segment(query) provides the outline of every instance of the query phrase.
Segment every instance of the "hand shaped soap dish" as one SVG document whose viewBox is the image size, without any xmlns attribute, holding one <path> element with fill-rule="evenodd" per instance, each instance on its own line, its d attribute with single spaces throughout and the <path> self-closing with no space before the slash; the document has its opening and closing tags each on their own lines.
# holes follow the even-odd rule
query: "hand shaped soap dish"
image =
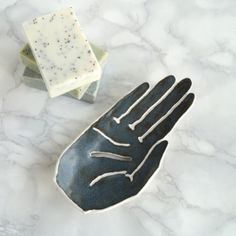
<svg viewBox="0 0 236 236">
<path fill-rule="evenodd" d="M 170 131 L 178 120 L 187 110 L 191 105 L 194 99 L 193 93 L 186 94 L 191 86 L 191 79 L 184 79 L 174 86 L 175 80 L 174 76 L 169 76 L 162 80 L 149 92 L 149 83 L 143 83 L 123 98 L 79 136 L 61 155 L 58 162 L 55 180 L 58 185 L 73 202 L 85 211 L 103 209 L 114 205 L 124 200 L 137 194 L 144 186 L 160 165 L 160 162 L 168 143 L 164 138 Z"/>
</svg>

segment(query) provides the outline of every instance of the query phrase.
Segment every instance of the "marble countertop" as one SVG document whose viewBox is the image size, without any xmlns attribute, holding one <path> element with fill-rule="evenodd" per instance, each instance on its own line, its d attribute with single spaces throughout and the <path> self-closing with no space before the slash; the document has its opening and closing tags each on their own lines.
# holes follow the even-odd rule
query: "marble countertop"
<svg viewBox="0 0 236 236">
<path fill-rule="evenodd" d="M 61 235 L 74 236 L 91 236 L 95 235 L 130 236 L 234 236 L 236 231 L 236 111 L 235 107 L 236 91 L 236 2 L 232 0 L 219 1 L 207 0 L 177 1 L 167 0 L 58 0 L 54 1 L 36 0 L 2 0 L 0 6 L 0 133 L 0 236 L 57 236 Z M 178 80 L 189 76 L 193 82 L 192 91 L 197 95 L 194 105 L 168 136 L 169 144 L 162 167 L 142 193 L 132 200 L 110 210 L 99 213 L 84 214 L 68 201 L 59 191 L 53 182 L 54 168 L 59 155 L 70 142 L 92 122 L 115 102 L 141 82 L 148 81 L 153 85 L 159 80 L 169 74 L 174 74 Z M 96 103 L 92 105 L 64 96 L 52 99 L 44 92 L 27 87 L 22 82 L 23 67 L 18 58 L 18 52 L 26 40 L 21 23 L 35 16 L 70 5 L 75 6 L 80 22 L 91 41 L 109 51 L 109 60 L 102 81 L 102 86 Z"/>
</svg>

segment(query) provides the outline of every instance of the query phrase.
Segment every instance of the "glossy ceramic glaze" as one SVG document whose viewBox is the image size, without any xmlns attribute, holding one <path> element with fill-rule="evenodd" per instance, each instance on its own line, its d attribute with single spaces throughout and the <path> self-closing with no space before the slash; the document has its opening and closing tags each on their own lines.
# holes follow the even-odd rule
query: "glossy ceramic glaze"
<svg viewBox="0 0 236 236">
<path fill-rule="evenodd" d="M 190 79 L 184 79 L 175 85 L 175 78 L 171 75 L 162 80 L 150 91 L 148 83 L 143 83 L 122 99 L 105 114 L 94 123 L 65 150 L 60 157 L 56 178 L 56 182 L 69 198 L 76 204 L 85 211 L 103 209 L 109 207 L 137 194 L 144 186 L 158 168 L 162 157 L 168 143 L 165 139 L 166 134 L 168 134 L 178 120 L 187 110 L 192 104 L 194 97 L 192 93 L 186 94 L 192 85 Z"/>
</svg>

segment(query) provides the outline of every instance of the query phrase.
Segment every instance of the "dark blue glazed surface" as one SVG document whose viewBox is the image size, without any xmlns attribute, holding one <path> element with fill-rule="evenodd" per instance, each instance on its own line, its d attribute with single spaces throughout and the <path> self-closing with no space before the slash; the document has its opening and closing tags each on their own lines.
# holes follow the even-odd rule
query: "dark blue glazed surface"
<svg viewBox="0 0 236 236">
<path fill-rule="evenodd" d="M 162 157 L 168 143 L 164 138 L 170 131 L 178 120 L 187 110 L 191 105 L 194 99 L 193 93 L 186 94 L 192 85 L 190 79 L 184 79 L 174 86 L 175 80 L 174 76 L 168 76 L 157 84 L 127 115 L 120 119 L 120 123 L 115 119 L 121 116 L 146 92 L 149 87 L 148 83 L 143 83 L 122 99 L 97 121 L 88 128 L 62 155 L 59 164 L 56 179 L 58 185 L 72 201 L 85 211 L 96 209 L 103 209 L 116 204 L 130 197 L 135 195 L 142 189 L 149 179 L 158 168 Z M 105 156 L 94 157 L 92 154 L 94 152 L 111 153 L 130 158 L 129 160 L 112 159 Z M 140 123 L 136 125 L 134 131 L 128 126 L 140 118 Z M 117 172 L 116 174 L 104 177 L 99 180 L 97 177 L 111 172 Z M 153 109 L 142 120 L 142 115 L 153 105 Z M 168 93 L 168 95 L 158 104 L 156 104 L 161 97 Z M 143 134 L 148 131 L 153 126 L 153 130 L 144 137 Z M 111 142 L 107 137 L 115 142 L 125 145 L 117 145 Z M 159 124 L 155 124 L 159 119 L 163 119 Z M 93 184 L 91 184 L 96 178 L 98 180 Z M 143 136 L 143 139 L 137 138 Z M 161 118 L 165 115 L 165 119 Z"/>
</svg>

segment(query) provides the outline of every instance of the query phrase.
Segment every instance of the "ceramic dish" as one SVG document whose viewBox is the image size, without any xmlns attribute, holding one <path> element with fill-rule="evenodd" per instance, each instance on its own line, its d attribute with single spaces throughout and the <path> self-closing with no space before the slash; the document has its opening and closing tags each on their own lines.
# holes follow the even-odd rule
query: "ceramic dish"
<svg viewBox="0 0 236 236">
<path fill-rule="evenodd" d="M 168 143 L 165 138 L 181 116 L 186 112 L 191 105 L 194 99 L 194 95 L 188 92 L 191 86 L 191 79 L 184 79 L 175 85 L 175 80 L 174 76 L 169 76 L 162 80 L 150 91 L 148 83 L 143 83 L 118 102 L 112 108 L 96 121 L 71 143 L 61 155 L 57 164 L 55 180 L 58 185 L 65 194 L 70 199 L 78 206 L 85 211 L 105 209 L 138 194 L 150 178 L 157 170 L 160 166 L 161 159 L 167 147 Z"/>
</svg>

